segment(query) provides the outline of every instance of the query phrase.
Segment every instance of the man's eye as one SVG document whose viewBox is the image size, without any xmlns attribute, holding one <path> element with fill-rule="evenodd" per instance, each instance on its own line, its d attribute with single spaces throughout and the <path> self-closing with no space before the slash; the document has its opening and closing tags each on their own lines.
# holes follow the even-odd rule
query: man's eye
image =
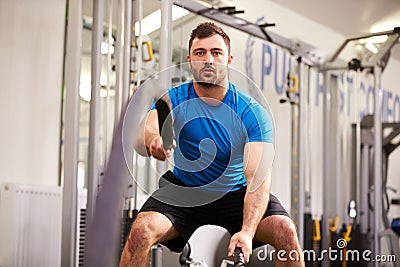
<svg viewBox="0 0 400 267">
<path fill-rule="evenodd" d="M 200 56 L 204 55 L 204 52 L 196 52 L 195 54 L 198 56 Z"/>
<path fill-rule="evenodd" d="M 216 51 L 212 53 L 214 54 L 212 55 L 217 56 L 219 56 L 223 53 L 219 52 Z"/>
</svg>

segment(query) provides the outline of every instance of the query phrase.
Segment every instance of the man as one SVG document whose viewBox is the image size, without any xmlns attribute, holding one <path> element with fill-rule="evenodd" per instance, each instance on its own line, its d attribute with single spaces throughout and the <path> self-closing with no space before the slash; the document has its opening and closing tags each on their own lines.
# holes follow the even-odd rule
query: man
<svg viewBox="0 0 400 267">
<path fill-rule="evenodd" d="M 268 115 L 261 106 L 228 81 L 228 66 L 232 63 L 233 57 L 230 53 L 230 39 L 224 31 L 213 23 L 207 22 L 198 25 L 191 33 L 187 59 L 194 77 L 193 81 L 168 90 L 173 110 L 174 128 L 176 136 L 172 148 L 164 150 L 163 141 L 159 133 L 157 110 L 151 110 L 143 127 L 136 150 L 143 155 L 152 156 L 160 160 L 166 160 L 173 155 L 175 160 L 174 171 L 165 173 L 160 181 L 160 188 L 146 201 L 134 222 L 120 261 L 120 266 L 148 266 L 151 246 L 157 243 L 163 243 L 172 250 L 179 252 L 197 228 L 205 224 L 215 224 L 226 228 L 232 235 L 227 253 L 232 256 L 236 246 L 241 248 L 247 263 L 254 245 L 269 243 L 275 247 L 276 251 L 284 250 L 286 257 L 276 261 L 276 265 L 297 266 L 305 266 L 301 260 L 292 261 L 288 255 L 302 255 L 294 224 L 276 197 L 270 194 L 271 179 L 266 161 L 271 161 L 271 155 L 272 139 L 272 124 Z M 191 192 L 185 196 L 186 191 Z"/>
</svg>

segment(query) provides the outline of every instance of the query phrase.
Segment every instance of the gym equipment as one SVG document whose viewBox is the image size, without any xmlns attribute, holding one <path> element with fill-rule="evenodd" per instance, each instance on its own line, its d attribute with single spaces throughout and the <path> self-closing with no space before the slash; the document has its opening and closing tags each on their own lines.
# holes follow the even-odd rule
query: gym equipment
<svg viewBox="0 0 400 267">
<path fill-rule="evenodd" d="M 323 123 L 324 152 L 323 159 L 324 181 L 323 188 L 324 192 L 329 190 L 328 182 L 335 178 L 331 174 L 331 148 L 329 145 L 332 138 L 332 133 L 329 128 L 333 122 L 331 116 L 332 111 L 331 92 L 335 79 L 335 72 L 349 69 L 349 67 L 358 71 L 364 70 L 370 71 L 374 76 L 374 117 L 373 121 L 374 131 L 372 137 L 374 147 L 380 149 L 375 149 L 373 162 L 374 172 L 373 178 L 374 180 L 374 194 L 373 231 L 373 251 L 377 254 L 381 252 L 380 245 L 380 238 L 379 233 L 381 229 L 381 225 L 382 215 L 380 203 L 382 200 L 382 165 L 383 161 L 382 154 L 382 105 L 382 94 L 380 93 L 381 87 L 381 74 L 389 58 L 388 55 L 393 46 L 397 43 L 400 36 L 399 27 L 389 31 L 373 33 L 347 38 L 337 50 L 324 64 L 321 68 L 324 74 L 324 99 L 323 112 L 324 116 Z M 346 57 L 342 52 L 351 44 L 365 38 L 373 37 L 375 36 L 383 36 L 387 37 L 386 41 L 382 44 L 377 52 L 370 57 L 362 58 L 359 62 L 350 59 L 345 62 L 337 59 Z M 324 196 L 323 203 L 324 212 L 329 209 L 327 196 Z M 328 243 L 323 240 L 323 249 L 328 249 Z M 327 218 L 330 214 L 323 214 L 323 220 Z M 378 267 L 378 262 L 373 262 L 374 266 Z M 361 197 L 366 196 L 363 192 L 360 192 Z M 363 202 L 359 205 L 362 211 Z M 324 235 L 329 234 L 326 228 Z M 327 262 L 324 262 L 324 266 L 327 266 Z"/>
<path fill-rule="evenodd" d="M 220 265 L 223 261 L 227 262 L 227 260 L 233 265 L 232 258 L 227 258 L 227 249 L 229 244 L 230 236 L 228 232 L 224 228 L 213 225 L 204 225 L 196 230 L 191 237 L 180 254 L 171 251 L 167 248 L 161 245 L 156 245 L 157 250 L 153 250 L 158 258 L 153 262 L 158 264 L 158 265 L 151 263 L 150 267 L 163 267 L 161 266 L 170 267 L 178 266 L 185 267 L 192 267 L 196 266 L 201 267 L 220 267 Z"/>
<path fill-rule="evenodd" d="M 245 262 L 242 250 L 240 249 L 242 248 L 236 247 L 234 251 L 234 267 L 243 267 L 245 266 Z"/>
<path fill-rule="evenodd" d="M 370 229 L 374 228 L 374 222 L 371 222 L 372 213 L 377 210 L 381 210 L 381 217 L 383 222 L 384 230 L 379 230 L 378 234 L 380 242 L 386 238 L 390 254 L 400 258 L 399 237 L 395 231 L 396 227 L 393 228 L 389 222 L 388 214 L 391 204 L 397 204 L 399 199 L 393 199 L 389 202 L 388 191 L 396 192 L 396 190 L 387 185 L 388 177 L 388 171 L 389 155 L 400 145 L 400 141 L 393 139 L 400 134 L 400 123 L 382 123 L 382 132 L 386 134 L 382 138 L 382 176 L 381 195 L 380 207 L 376 207 L 372 200 L 374 196 L 375 188 L 375 184 L 372 178 L 372 171 L 370 167 L 370 162 L 375 156 L 377 150 L 374 144 L 373 138 L 374 126 L 374 115 L 367 115 L 362 120 L 359 125 L 353 125 L 353 135 L 355 139 L 353 151 L 361 150 L 360 154 L 361 162 L 360 166 L 361 170 L 360 201 L 360 218 L 358 221 L 361 233 L 371 240 L 372 238 Z M 396 225 L 396 219 L 394 219 L 392 225 Z M 400 266 L 400 263 L 395 263 L 395 266 Z M 372 249 L 369 245 L 367 248 Z M 376 253 L 382 253 L 380 251 Z"/>
<path fill-rule="evenodd" d="M 167 150 L 171 148 L 173 143 L 174 135 L 173 128 L 173 124 L 171 112 L 171 108 L 164 99 L 160 98 L 161 99 L 156 100 L 155 105 L 157 110 L 158 116 L 159 133 L 163 140 L 163 146 L 165 150 Z"/>
<path fill-rule="evenodd" d="M 252 255 L 248 264 L 244 264 L 243 254 L 237 248 L 233 257 L 227 257 L 227 251 L 230 239 L 230 235 L 224 228 L 213 225 L 204 225 L 196 230 L 180 254 L 171 251 L 160 244 L 153 246 L 151 259 L 153 259 L 154 264 L 149 265 L 152 267 L 229 267 L 237 267 L 241 266 L 252 267 L 269 267 L 274 266 L 273 259 L 273 248 L 268 245 L 257 248 L 254 249 Z"/>
<path fill-rule="evenodd" d="M 304 94 L 300 95 L 302 84 L 302 78 L 305 67 L 301 57 L 291 58 L 291 70 L 288 72 L 286 82 L 286 98 L 280 100 L 280 103 L 284 103 L 289 102 L 291 114 L 291 164 L 291 209 L 290 213 L 292 218 L 298 229 L 305 229 L 305 225 L 304 222 L 306 214 L 306 201 L 304 192 L 305 191 L 305 177 L 303 167 L 302 157 L 303 149 L 300 148 L 305 144 L 301 141 L 305 139 L 305 135 L 299 129 L 305 125 L 305 118 L 301 107 L 304 103 L 305 98 Z M 299 231 L 299 239 L 301 246 L 304 246 L 305 240 L 303 231 Z"/>
<path fill-rule="evenodd" d="M 394 139 L 400 132 L 400 123 L 381 123 L 382 132 L 386 134 L 382 137 L 382 167 L 381 171 L 382 177 L 380 192 L 381 199 L 378 208 L 373 200 L 375 196 L 375 183 L 373 178 L 374 168 L 371 164 L 376 156 L 375 154 L 373 134 L 374 132 L 374 115 L 367 115 L 358 123 L 352 125 L 353 137 L 353 163 L 359 162 L 359 164 L 352 164 L 360 169 L 359 188 L 359 198 L 354 194 L 352 197 L 357 200 L 352 206 L 349 203 L 349 215 L 352 210 L 356 215 L 354 227 L 352 235 L 352 242 L 349 243 L 349 249 L 356 248 L 360 250 L 373 249 L 372 244 L 373 235 L 374 221 L 372 220 L 374 213 L 380 210 L 380 216 L 382 220 L 384 229 L 378 231 L 379 242 L 385 239 L 387 240 L 387 247 L 389 251 L 378 250 L 375 254 L 386 254 L 395 255 L 396 258 L 400 257 L 399 238 L 395 231 L 389 222 L 388 213 L 391 204 L 396 204 L 398 200 L 396 198 L 389 202 L 388 191 L 390 190 L 395 192 L 396 190 L 387 185 L 388 177 L 388 173 L 389 156 L 400 144 L 400 142 Z M 356 183 L 353 182 L 354 191 L 356 191 Z M 399 263 L 392 263 L 396 266 L 400 266 Z M 396 224 L 396 219 L 394 219 L 392 224 Z M 352 173 L 356 173 L 355 169 Z M 357 211 L 355 209 L 357 203 Z"/>
</svg>

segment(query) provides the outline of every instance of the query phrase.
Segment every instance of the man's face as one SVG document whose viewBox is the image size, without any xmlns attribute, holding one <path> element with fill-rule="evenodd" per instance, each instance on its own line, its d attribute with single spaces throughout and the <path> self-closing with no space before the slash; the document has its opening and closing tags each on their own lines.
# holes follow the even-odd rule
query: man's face
<svg viewBox="0 0 400 267">
<path fill-rule="evenodd" d="M 209 87 L 216 85 L 226 85 L 227 77 L 227 67 L 231 64 L 233 57 L 228 53 L 228 49 L 223 39 L 220 35 L 215 34 L 209 37 L 200 39 L 196 38 L 193 41 L 190 53 L 187 57 L 190 66 L 194 77 L 194 80 L 204 86 Z"/>
</svg>

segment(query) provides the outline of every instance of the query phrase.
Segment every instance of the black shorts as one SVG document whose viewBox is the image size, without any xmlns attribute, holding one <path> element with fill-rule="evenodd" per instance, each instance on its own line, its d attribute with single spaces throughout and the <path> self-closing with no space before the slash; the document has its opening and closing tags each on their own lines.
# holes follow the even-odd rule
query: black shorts
<svg viewBox="0 0 400 267">
<path fill-rule="evenodd" d="M 246 188 L 241 189 L 227 193 L 220 198 L 210 203 L 193 207 L 177 206 L 160 201 L 152 196 L 145 202 L 139 212 L 150 211 L 156 211 L 166 216 L 172 223 L 180 235 L 180 236 L 172 240 L 161 243 L 166 246 L 171 250 L 177 252 L 181 252 L 184 246 L 196 229 L 203 225 L 217 225 L 226 229 L 232 235 L 240 231 L 243 219 L 243 205 Z M 263 218 L 273 215 L 283 215 L 290 217 L 275 195 L 270 194 L 268 206 Z M 175 184 L 180 184 L 180 181 L 176 179 L 172 172 L 168 171 L 161 178 Z M 262 243 L 253 241 L 253 249 L 264 244 Z"/>
</svg>

